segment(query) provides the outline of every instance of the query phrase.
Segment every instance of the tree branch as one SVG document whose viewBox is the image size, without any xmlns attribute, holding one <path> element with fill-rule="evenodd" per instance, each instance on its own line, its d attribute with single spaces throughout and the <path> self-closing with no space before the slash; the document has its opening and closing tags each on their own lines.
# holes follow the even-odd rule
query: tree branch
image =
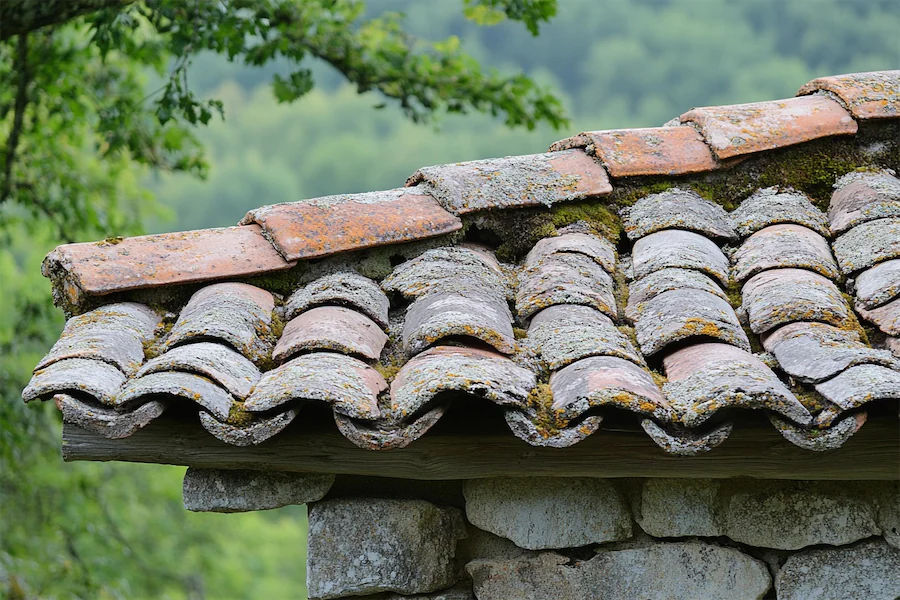
<svg viewBox="0 0 900 600">
<path fill-rule="evenodd" d="M 45 26 L 63 23 L 78 17 L 105 9 L 113 8 L 118 9 L 134 1 L 132 0 L 1 0 L 0 5 L 0 41 L 6 40 L 15 35 L 25 34 Z"/>
<path fill-rule="evenodd" d="M 4 170 L 2 184 L 0 188 L 0 205 L 8 199 L 12 190 L 12 172 L 24 119 L 24 114 L 28 99 L 27 93 L 30 77 L 28 65 L 28 34 L 23 34 L 18 37 L 17 44 L 17 50 L 14 68 L 19 74 L 16 93 L 13 124 L 7 141 L 4 162 Z"/>
</svg>

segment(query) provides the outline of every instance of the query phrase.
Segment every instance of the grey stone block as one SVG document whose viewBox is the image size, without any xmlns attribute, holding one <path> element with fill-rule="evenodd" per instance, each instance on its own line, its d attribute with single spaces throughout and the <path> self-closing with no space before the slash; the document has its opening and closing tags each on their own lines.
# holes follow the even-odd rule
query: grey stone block
<svg viewBox="0 0 900 600">
<path fill-rule="evenodd" d="M 644 483 L 641 493 L 640 511 L 636 521 L 645 532 L 655 537 L 716 536 L 722 535 L 721 527 L 718 521 L 717 499 L 719 492 L 720 482 L 715 480 L 667 479 L 649 479 Z"/>
<path fill-rule="evenodd" d="M 720 600 L 737 600 L 760 599 L 769 589 L 771 580 L 766 565 L 738 550 L 695 541 L 679 543 L 662 543 L 642 548 L 602 552 L 585 562 L 574 562 L 563 556 L 551 553 L 511 560 L 482 560 L 469 563 L 467 569 L 473 578 L 476 596 L 481 600 L 546 600 L 589 600 L 626 599 L 657 600 L 691 600 L 713 598 Z"/>
<path fill-rule="evenodd" d="M 307 564 L 307 588 L 311 599 L 320 600 L 387 592 L 396 592 L 409 595 L 434 592 L 452 586 L 456 579 L 454 559 L 458 540 L 466 536 L 464 522 L 458 509 L 441 508 L 420 500 L 366 499 L 338 499 L 318 503 L 310 507 Z"/>
<path fill-rule="evenodd" d="M 776 589 L 779 600 L 895 600 L 900 594 L 900 549 L 894 548 L 881 539 L 874 539 L 850 547 L 829 549 L 819 549 L 796 553 L 789 558 L 776 577 Z"/>
<path fill-rule="evenodd" d="M 463 486 L 466 499 L 466 514 L 470 522 L 480 528 L 513 541 L 519 547 L 529 549 L 568 548 L 625 539 L 631 536 L 632 527 L 629 513 L 622 499 L 610 482 L 602 479 L 562 478 L 502 478 L 469 481 Z"/>
<path fill-rule="evenodd" d="M 334 474 L 306 474 L 241 470 L 225 470 L 188 468 L 183 483 L 183 497 L 185 508 L 192 511 L 229 513 L 271 509 L 289 505 L 297 505 L 321 500 L 329 490 L 334 480 Z"/>
</svg>

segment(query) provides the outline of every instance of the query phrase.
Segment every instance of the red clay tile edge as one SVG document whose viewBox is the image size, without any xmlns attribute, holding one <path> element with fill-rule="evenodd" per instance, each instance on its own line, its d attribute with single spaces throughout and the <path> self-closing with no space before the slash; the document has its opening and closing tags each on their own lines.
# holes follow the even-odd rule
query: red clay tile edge
<svg viewBox="0 0 900 600">
<path fill-rule="evenodd" d="M 223 229 L 212 229 L 60 246 L 45 257 L 42 273 L 53 280 L 57 292 L 74 304 L 79 304 L 85 295 L 92 296 L 143 288 L 175 285 L 276 272 L 292 267 L 298 259 L 322 256 L 366 247 L 425 239 L 460 229 L 448 220 L 437 217 L 435 227 L 425 225 L 411 230 L 401 222 L 391 223 L 404 231 L 392 233 L 380 227 L 375 240 L 366 232 L 334 247 L 317 249 L 313 255 L 301 249 L 309 243 L 300 227 L 292 232 L 300 249 L 289 251 L 268 238 L 272 232 L 264 232 L 255 224 Z M 667 176 L 708 171 L 732 165 L 729 150 L 717 152 L 701 126 L 698 136 L 688 135 L 677 125 L 670 127 L 587 132 L 554 143 L 550 152 L 593 146 L 596 160 L 602 164 L 612 178 L 638 176 Z M 900 119 L 900 70 L 840 75 L 816 79 L 803 86 L 797 95 L 829 94 L 850 112 L 841 126 L 822 129 L 821 124 L 802 118 L 786 118 L 794 141 L 772 140 L 750 152 L 756 153 L 829 135 L 846 135 L 855 133 L 857 126 L 854 119 Z M 410 194 L 395 201 L 398 213 L 418 211 L 428 196 Z M 759 112 L 789 101 L 784 100 L 742 105 L 757 113 L 750 120 L 759 119 Z M 212 237 L 223 241 L 225 236 L 233 238 L 230 243 L 204 247 L 201 240 Z M 669 145 L 654 143 L 652 130 L 663 132 L 662 141 Z M 321 224 L 311 223 L 309 234 L 322 235 Z M 686 148 L 665 138 L 685 137 Z M 726 112 L 730 107 L 705 107 L 709 111 Z M 708 161 L 698 143 L 703 144 L 711 153 Z"/>
</svg>

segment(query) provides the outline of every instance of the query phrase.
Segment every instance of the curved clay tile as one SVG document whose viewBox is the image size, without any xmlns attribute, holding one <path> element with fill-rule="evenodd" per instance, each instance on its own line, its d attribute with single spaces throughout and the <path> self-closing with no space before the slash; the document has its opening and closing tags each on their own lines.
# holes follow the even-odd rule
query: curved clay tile
<svg viewBox="0 0 900 600">
<path fill-rule="evenodd" d="M 604 238 L 595 235 L 579 232 L 571 232 L 552 237 L 544 238 L 538 241 L 528 253 L 525 259 L 526 268 L 538 265 L 542 261 L 556 253 L 578 253 L 587 256 L 593 260 L 609 273 L 614 273 L 616 269 L 616 251 L 614 245 Z"/>
<path fill-rule="evenodd" d="M 833 93 L 841 99 L 849 108 L 854 117 L 861 119 L 896 118 L 900 117 L 900 70 L 890 70 L 886 71 L 865 72 L 823 77 L 810 81 L 799 90 L 798 95 L 811 94 L 821 90 Z"/>
<path fill-rule="evenodd" d="M 225 342 L 248 358 L 255 361 L 268 358 L 272 344 L 270 337 L 274 299 L 270 293 L 262 289 L 242 283 L 223 283 L 206 286 L 194 294 L 182 310 L 165 343 L 166 350 L 182 343 L 215 339 Z"/>
<path fill-rule="evenodd" d="M 855 282 L 855 290 L 857 303 L 868 310 L 886 303 L 900 296 L 900 259 L 894 259 L 878 264 L 857 275 Z"/>
<path fill-rule="evenodd" d="M 142 428 L 161 415 L 167 407 L 167 402 L 159 400 L 153 400 L 145 403 L 133 410 L 124 413 L 108 407 L 86 402 L 67 394 L 57 394 L 52 398 L 62 414 L 64 422 L 74 425 L 108 439 L 119 439 L 127 437 Z"/>
<path fill-rule="evenodd" d="M 137 372 L 136 378 L 152 373 L 167 371 L 181 371 L 205 376 L 216 382 L 237 398 L 245 399 L 261 376 L 259 369 L 248 359 L 239 353 L 224 345 L 212 342 L 199 342 L 176 347 L 149 361 Z"/>
<path fill-rule="evenodd" d="M 629 288 L 628 302 L 624 313 L 626 318 L 633 322 L 642 310 L 646 302 L 663 293 L 674 290 L 685 289 L 692 289 L 712 294 L 727 301 L 727 296 L 718 283 L 705 274 L 691 269 L 671 268 L 666 268 L 650 274 L 630 283 Z"/>
<path fill-rule="evenodd" d="M 900 218 L 885 218 L 862 223 L 843 234 L 833 242 L 834 253 L 843 272 L 848 275 L 858 271 L 888 260 L 900 258 Z"/>
<path fill-rule="evenodd" d="M 592 356 L 615 356 L 629 360 L 639 365 L 645 364 L 643 358 L 630 341 L 615 325 L 609 317 L 590 307 L 575 305 L 555 305 L 538 312 L 532 319 L 527 332 L 526 345 L 537 353 L 551 370 L 557 370 L 580 359 Z"/>
<path fill-rule="evenodd" d="M 835 189 L 830 202 L 828 212 L 832 232 L 839 234 L 859 224 L 876 219 L 900 216 L 900 181 L 888 172 L 851 172 L 839 179 L 835 184 Z"/>
<path fill-rule="evenodd" d="M 333 305 L 351 307 L 365 314 L 385 329 L 388 323 L 389 300 L 376 282 L 354 272 L 340 272 L 321 277 L 294 292 L 285 303 L 285 319 L 292 319 L 308 309 L 318 306 Z"/>
<path fill-rule="evenodd" d="M 844 410 L 851 410 L 871 401 L 890 399 L 900 399 L 900 371 L 875 364 L 865 364 L 850 367 L 828 380 L 815 385 L 815 389 L 826 399 Z"/>
<path fill-rule="evenodd" d="M 848 416 L 832 426 L 823 429 L 799 427 L 770 413 L 769 418 L 774 427 L 785 439 L 797 446 L 806 450 L 815 451 L 833 450 L 839 448 L 862 427 L 868 417 L 864 411 Z"/>
<path fill-rule="evenodd" d="M 850 320 L 852 312 L 841 292 L 833 282 L 816 273 L 794 268 L 767 270 L 750 278 L 742 288 L 743 307 L 747 314 L 751 330 L 758 334 L 764 333 L 780 325 L 802 321 L 813 321 L 827 323 L 838 326 L 846 325 Z"/>
<path fill-rule="evenodd" d="M 819 234 L 803 226 L 791 224 L 771 225 L 760 230 L 748 237 L 732 257 L 734 263 L 733 276 L 736 281 L 740 282 L 762 271 L 778 268 L 799 268 L 811 270 L 833 280 L 840 278 L 840 272 L 827 241 Z"/>
<path fill-rule="evenodd" d="M 252 412 L 265 412 L 295 401 L 318 401 L 330 404 L 334 411 L 359 419 L 374 420 L 381 416 L 378 404 L 378 395 L 387 389 L 387 384 L 376 370 L 360 360 L 342 354 L 318 352 L 300 356 L 264 374 L 243 406 L 244 410 Z"/>
<path fill-rule="evenodd" d="M 635 322 L 635 333 L 642 352 L 646 356 L 653 355 L 674 342 L 695 337 L 714 338 L 749 351 L 750 347 L 749 341 L 731 305 L 719 297 L 700 290 L 686 288 L 664 292 L 643 303 L 637 312 Z"/>
<path fill-rule="evenodd" d="M 504 299 L 473 293 L 465 295 L 442 293 L 435 293 L 417 299 L 409 306 L 402 331 L 403 344 L 408 353 L 415 354 L 448 338 L 461 337 L 468 337 L 480 340 L 505 354 L 513 354 L 517 347 L 512 326 L 512 316 Z"/>
<path fill-rule="evenodd" d="M 55 362 L 44 368 L 36 370 L 22 394 L 23 401 L 28 402 L 38 398 L 45 400 L 59 393 L 64 393 L 77 395 L 86 394 L 103 405 L 112 405 L 115 396 L 126 380 L 125 375 L 116 367 L 100 360 L 72 358 Z"/>
<path fill-rule="evenodd" d="M 862 318 L 874 324 L 883 332 L 892 336 L 900 336 L 900 297 L 888 303 L 873 309 L 868 309 L 858 306 L 857 310 Z"/>
<path fill-rule="evenodd" d="M 254 418 L 248 424 L 239 426 L 222 422 L 210 414 L 201 411 L 199 415 L 201 426 L 218 439 L 232 445 L 242 447 L 259 444 L 279 433 L 293 421 L 299 412 L 298 408 L 294 407 L 272 416 Z"/>
<path fill-rule="evenodd" d="M 617 310 L 613 279 L 602 267 L 585 255 L 567 252 L 557 252 L 546 257 L 536 264 L 526 268 L 520 273 L 519 284 L 516 294 L 516 310 L 520 318 L 525 319 L 542 309 L 558 304 L 574 304 L 590 306 L 612 317 L 617 316 Z"/>
<path fill-rule="evenodd" d="M 440 404 L 429 408 L 423 413 L 415 416 L 413 420 L 397 422 L 392 420 L 363 421 L 335 412 L 334 418 L 340 432 L 358 447 L 369 450 L 386 450 L 402 448 L 423 436 L 445 413 L 447 406 Z"/>
<path fill-rule="evenodd" d="M 816 208 L 805 194 L 791 190 L 782 191 L 774 187 L 759 189 L 742 202 L 729 216 L 738 235 L 744 237 L 771 225 L 791 223 L 806 227 L 824 236 L 831 236 L 827 216 Z"/>
<path fill-rule="evenodd" d="M 710 237 L 732 239 L 737 236 L 726 212 L 722 207 L 703 198 L 693 191 L 672 188 L 663 192 L 644 197 L 622 213 L 624 230 L 630 240 L 635 240 L 655 232 L 667 229 L 677 229 L 694 231 Z"/>
<path fill-rule="evenodd" d="M 725 286 L 729 280 L 729 265 L 728 260 L 716 244 L 699 234 L 681 230 L 665 230 L 651 234 L 636 241 L 633 247 L 632 258 L 634 269 L 634 277 L 638 279 L 660 270 L 668 268 L 681 268 L 698 270 L 716 278 Z"/>
<path fill-rule="evenodd" d="M 228 420 L 236 401 L 226 390 L 204 377 L 189 373 L 174 371 L 164 371 L 152 373 L 129 381 L 114 400 L 114 407 L 120 411 L 135 410 L 137 406 L 151 400 L 160 395 L 185 399 L 195 403 L 208 411 L 220 421 Z"/>
<path fill-rule="evenodd" d="M 571 420 L 596 407 L 609 406 L 652 417 L 661 421 L 669 421 L 673 417 L 668 403 L 649 372 L 629 361 L 616 357 L 604 356 L 585 358 L 568 366 L 553 374 L 550 379 L 550 387 L 553 397 L 551 408 L 562 419 Z"/>
<path fill-rule="evenodd" d="M 803 405 L 766 365 L 750 353 L 730 345 L 718 343 L 702 343 L 683 348 L 667 356 L 663 361 L 668 381 L 662 388 L 678 420 L 687 427 L 695 427 L 703 423 L 719 410 L 733 408 L 767 409 L 781 414 L 795 423 L 806 425 L 812 421 L 812 417 Z"/>
<path fill-rule="evenodd" d="M 548 206 L 560 202 L 607 194 L 613 190 L 604 167 L 581 150 L 574 149 L 559 152 L 490 159 L 420 168 L 410 178 L 407 185 L 425 183 L 444 208 L 457 215 L 480 210 L 541 205 Z"/>
<path fill-rule="evenodd" d="M 408 299 L 412 299 L 434 293 L 460 293 L 477 292 L 504 297 L 508 296 L 506 279 L 499 265 L 494 257 L 486 252 L 465 247 L 443 247 L 429 250 L 418 256 L 397 266 L 390 275 L 382 281 L 382 288 L 390 292 L 398 292 Z"/>
<path fill-rule="evenodd" d="M 670 454 L 678 456 L 693 456 L 709 451 L 723 443 L 729 436 L 733 429 L 733 423 L 727 422 L 718 426 L 707 432 L 675 430 L 667 430 L 650 419 L 642 419 L 641 425 L 645 432 L 657 445 Z"/>
<path fill-rule="evenodd" d="M 572 426 L 549 430 L 534 417 L 517 410 L 510 410 L 505 413 L 506 423 L 515 436 L 533 446 L 542 447 L 562 448 L 569 447 L 581 441 L 594 433 L 598 430 L 603 419 L 602 415 L 589 415 Z"/>
<path fill-rule="evenodd" d="M 130 376 L 139 368 L 144 359 L 144 351 L 143 344 L 153 339 L 154 332 L 161 321 L 160 317 L 148 307 L 134 303 L 118 303 L 107 305 L 69 319 L 59 339 L 44 358 L 38 364 L 34 369 L 41 369 L 61 360 L 75 358 L 95 359 L 114 365 L 126 375 Z"/>
<path fill-rule="evenodd" d="M 517 408 L 525 408 L 529 394 L 536 384 L 536 374 L 521 367 L 505 356 L 489 351 L 463 347 L 440 346 L 428 350 L 414 357 L 401 368 L 391 385 L 391 421 L 400 422 L 419 412 L 443 392 L 456 391 L 483 397 L 499 405 Z"/>
<path fill-rule="evenodd" d="M 273 352 L 273 360 L 282 361 L 304 351 L 333 351 L 351 355 L 358 355 L 370 360 L 377 360 L 389 338 L 377 323 L 364 314 L 348 308 L 333 306 L 320 306 L 307 310 L 288 322 Z"/>
<path fill-rule="evenodd" d="M 889 351 L 870 348 L 861 342 L 858 334 L 854 331 L 846 330 L 820 323 L 791 323 L 761 338 L 766 350 L 774 355 L 783 371 L 801 381 L 815 383 L 828 379 L 850 367 L 863 364 L 876 364 L 900 370 L 900 359 L 894 357 Z"/>
</svg>

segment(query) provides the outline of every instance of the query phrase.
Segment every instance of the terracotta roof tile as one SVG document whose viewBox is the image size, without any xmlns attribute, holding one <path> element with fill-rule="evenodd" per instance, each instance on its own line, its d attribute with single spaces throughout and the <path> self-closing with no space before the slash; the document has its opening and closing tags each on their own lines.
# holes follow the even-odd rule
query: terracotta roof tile
<svg viewBox="0 0 900 600">
<path fill-rule="evenodd" d="M 717 170 L 718 165 L 701 135 L 691 126 L 662 127 L 585 132 L 551 145 L 551 152 L 574 148 L 593 147 L 593 151 L 614 178 L 634 176 L 663 175 L 673 176 Z"/>
<path fill-rule="evenodd" d="M 704 138 L 688 125 L 633 131 L 592 132 L 554 145 L 554 153 L 426 168 L 413 177 L 420 187 L 278 205 L 250 212 L 260 225 L 60 247 L 46 260 L 45 271 L 76 310 L 87 295 L 204 281 L 205 285 L 180 309 L 177 293 L 166 300 L 168 333 L 155 312 L 128 304 L 107 305 L 73 319 L 22 395 L 26 400 L 55 398 L 65 421 L 107 437 L 128 436 L 178 403 L 178 419 L 191 407 L 208 433 L 231 445 L 256 445 L 284 430 L 310 401 L 330 408 L 338 430 L 359 447 L 374 449 L 400 448 L 415 441 L 441 420 L 454 398 L 465 395 L 495 404 L 516 436 L 535 446 L 568 447 L 628 417 L 668 453 L 690 456 L 714 448 L 745 423 L 746 410 L 763 410 L 783 437 L 810 451 L 838 448 L 864 424 L 869 402 L 896 398 L 900 359 L 881 345 L 900 353 L 900 290 L 893 172 L 857 171 L 838 179 L 828 218 L 806 196 L 787 187 L 759 188 L 738 204 L 732 194 L 767 160 L 747 161 L 724 199 L 704 178 L 684 178 L 716 203 L 675 188 L 648 197 L 641 181 L 615 182 L 615 196 L 562 209 L 523 211 L 509 217 L 509 231 L 492 230 L 494 215 L 466 213 L 512 207 L 539 207 L 608 194 L 612 188 L 601 160 L 619 177 L 640 167 L 657 176 L 694 169 L 691 156 L 704 156 L 697 144 L 712 143 L 720 158 L 853 131 L 855 124 L 832 98 L 821 94 L 793 100 L 692 111 Z M 293 277 L 279 278 L 278 293 L 292 292 L 283 306 L 269 290 L 240 283 L 213 283 L 292 267 L 281 255 L 304 257 L 427 238 L 464 227 L 466 236 L 497 248 L 502 264 L 488 246 L 459 241 L 463 234 L 405 248 L 391 257 L 394 272 L 371 280 L 353 271 L 384 263 L 383 253 L 351 255 L 353 260 L 312 262 L 296 275 L 310 282 L 285 291 Z M 868 141 L 873 124 L 859 137 L 867 157 L 891 140 Z M 629 238 L 616 245 L 596 232 L 619 229 L 623 222 Z M 859 335 L 858 317 L 883 329 L 868 340 Z M 705 149 L 710 168 L 732 169 L 734 161 L 716 164 Z M 749 353 L 756 333 L 767 353 Z M 600 160 L 569 146 L 593 147 Z M 751 131 L 739 146 L 730 138 Z"/>
<path fill-rule="evenodd" d="M 823 137 L 856 133 L 857 125 L 848 112 L 835 101 L 823 96 L 807 96 L 793 99 L 726 106 L 695 108 L 680 116 L 683 123 L 694 123 L 700 130 L 718 158 L 724 159 L 792 145 Z"/>
<path fill-rule="evenodd" d="M 52 251 L 44 261 L 43 272 L 46 277 L 59 278 L 68 300 L 77 304 L 83 294 L 100 295 L 112 292 L 227 279 L 289 269 L 296 263 L 285 260 L 263 236 L 260 228 L 255 225 L 152 235 L 89 243 L 63 245 Z"/>
<path fill-rule="evenodd" d="M 428 238 L 456 231 L 463 227 L 458 218 L 444 210 L 432 197 L 419 188 L 401 189 L 352 195 L 332 196 L 297 202 L 272 205 L 252 210 L 244 217 L 242 224 L 256 223 L 262 226 L 264 234 L 287 260 L 305 259 L 324 256 L 348 250 L 360 249 Z"/>
<path fill-rule="evenodd" d="M 457 215 L 483 210 L 541 205 L 548 206 L 561 202 L 608 194 L 613 190 L 605 169 L 596 161 L 582 151 L 576 149 L 557 152 L 483 160 L 422 168 L 410 177 L 408 185 L 426 183 L 444 208 Z"/>
<path fill-rule="evenodd" d="M 812 94 L 818 91 L 831 92 L 841 99 L 855 117 L 861 119 L 896 118 L 900 117 L 900 70 L 848 74 L 818 78 L 800 88 L 798 95 Z"/>
</svg>

